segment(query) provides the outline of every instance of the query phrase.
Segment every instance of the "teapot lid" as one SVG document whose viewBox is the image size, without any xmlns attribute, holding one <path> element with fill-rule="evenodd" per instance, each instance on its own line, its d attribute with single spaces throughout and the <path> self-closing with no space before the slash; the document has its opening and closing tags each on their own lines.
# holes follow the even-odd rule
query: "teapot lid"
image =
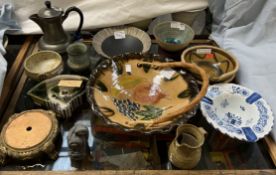
<svg viewBox="0 0 276 175">
<path fill-rule="evenodd" d="M 51 18 L 60 16 L 63 12 L 63 10 L 62 9 L 57 7 L 53 7 L 51 6 L 51 2 L 49 1 L 45 1 L 45 3 L 46 7 L 39 10 L 38 15 L 39 17 L 44 18 Z"/>
</svg>

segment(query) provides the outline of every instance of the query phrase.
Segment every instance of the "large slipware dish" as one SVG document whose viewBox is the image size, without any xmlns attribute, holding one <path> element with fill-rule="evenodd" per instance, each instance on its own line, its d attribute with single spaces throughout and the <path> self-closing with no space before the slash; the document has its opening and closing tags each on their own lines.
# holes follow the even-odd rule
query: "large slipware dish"
<svg viewBox="0 0 276 175">
<path fill-rule="evenodd" d="M 29 110 L 18 113 L 11 116 L 8 121 L 3 127 L 1 134 L 1 149 L 2 153 L 12 158 L 23 161 L 25 160 L 34 159 L 47 154 L 50 158 L 55 159 L 57 155 L 57 151 L 55 146 L 55 142 L 59 131 L 58 122 L 54 112 L 40 109 L 33 110 Z"/>
<path fill-rule="evenodd" d="M 239 64 L 237 60 L 234 56 L 222 49 L 217 47 L 207 45 L 203 45 L 201 46 L 197 46 L 191 47 L 183 51 L 181 55 L 181 60 L 188 63 L 192 63 L 196 64 L 205 70 L 209 77 L 210 82 L 213 83 L 217 83 L 228 82 L 234 78 L 239 68 Z"/>
<path fill-rule="evenodd" d="M 126 131 L 139 131 L 144 133 L 165 132 L 172 128 L 172 124 L 186 118 L 185 114 L 190 117 L 191 112 L 195 114 L 195 109 L 207 90 L 208 84 L 208 78 L 204 71 L 195 65 L 178 62 L 166 62 L 162 63 L 159 56 L 135 54 L 128 54 L 103 61 L 92 73 L 87 86 L 87 96 L 93 112 L 98 116 L 101 116 L 108 124 L 121 127 Z M 198 91 L 196 81 L 190 73 L 190 69 L 198 71 L 204 80 L 200 91 Z"/>
<path fill-rule="evenodd" d="M 206 96 L 201 100 L 200 107 L 203 115 L 210 124 L 216 129 L 232 138 L 249 142 L 256 142 L 263 137 L 268 134 L 271 130 L 273 125 L 274 115 L 270 107 L 260 94 L 252 90 L 242 86 L 235 84 L 229 84 L 223 83 L 209 86 Z"/>
<path fill-rule="evenodd" d="M 193 29 L 189 26 L 183 23 L 174 21 L 166 21 L 160 23 L 155 26 L 153 30 L 153 34 L 157 42 L 162 49 L 169 51 L 177 51 L 182 50 L 186 47 L 187 47 L 189 43 L 193 40 L 195 34 L 194 33 Z M 183 28 L 181 29 L 176 27 L 172 27 L 173 24 L 177 24 Z"/>
<path fill-rule="evenodd" d="M 59 53 L 52 51 L 40 51 L 33 54 L 26 59 L 24 63 L 24 68 L 26 73 L 28 77 L 34 80 L 39 81 L 44 80 L 50 78 L 59 74 L 63 71 L 63 63 L 61 55 Z"/>
<path fill-rule="evenodd" d="M 72 117 L 72 113 L 80 106 L 82 105 L 85 100 L 85 89 L 88 79 L 85 77 L 77 75 L 59 75 L 52 78 L 43 81 L 39 83 L 28 91 L 27 94 L 31 97 L 33 101 L 36 105 L 45 107 L 52 110 L 56 112 L 58 118 L 62 118 L 67 119 L 71 117 Z M 71 87 L 73 88 L 60 87 L 59 84 L 60 81 L 80 81 L 81 83 L 80 87 Z"/>
<path fill-rule="evenodd" d="M 149 51 L 151 44 L 151 40 L 148 34 L 142 30 L 139 29 L 135 27 L 114 27 L 112 28 L 107 28 L 100 31 L 93 37 L 92 42 L 93 46 L 98 54 L 99 54 L 106 58 L 109 58 L 127 53 L 131 53 L 136 52 L 146 53 Z M 114 36 L 116 32 L 122 32 L 125 34 L 125 38 L 118 39 Z"/>
</svg>

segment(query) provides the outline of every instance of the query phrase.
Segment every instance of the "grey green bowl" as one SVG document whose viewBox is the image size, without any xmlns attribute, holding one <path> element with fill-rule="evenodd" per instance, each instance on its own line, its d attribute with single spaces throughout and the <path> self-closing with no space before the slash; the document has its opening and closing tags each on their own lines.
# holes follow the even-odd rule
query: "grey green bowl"
<svg viewBox="0 0 276 175">
<path fill-rule="evenodd" d="M 157 42 L 162 49 L 169 51 L 176 51 L 183 50 L 193 39 L 195 34 L 194 33 L 193 29 L 189 26 L 183 23 L 174 21 L 165 21 L 167 22 L 163 22 L 156 25 L 153 30 L 153 34 Z M 172 28 L 171 25 L 173 23 L 178 23 L 182 26 L 184 26 L 184 30 L 180 30 L 179 28 Z"/>
</svg>

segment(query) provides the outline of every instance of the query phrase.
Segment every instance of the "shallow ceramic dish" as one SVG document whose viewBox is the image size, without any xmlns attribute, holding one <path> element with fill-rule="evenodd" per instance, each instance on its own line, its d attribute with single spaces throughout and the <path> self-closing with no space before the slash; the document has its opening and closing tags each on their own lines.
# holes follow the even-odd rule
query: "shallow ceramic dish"
<svg viewBox="0 0 276 175">
<path fill-rule="evenodd" d="M 63 64 L 61 55 L 56 52 L 52 51 L 40 51 L 38 52 L 33 54 L 26 59 L 24 63 L 24 68 L 26 72 L 27 75 L 32 79 L 39 81 L 47 79 L 59 74 L 63 71 Z"/>
<path fill-rule="evenodd" d="M 182 61 L 190 63 L 194 63 L 196 64 L 205 70 L 209 76 L 209 79 L 211 83 L 225 82 L 234 78 L 239 68 L 239 64 L 235 57 L 222 49 L 221 49 L 217 47 L 207 45 L 203 45 L 201 46 L 197 46 L 191 47 L 186 50 L 184 50 L 181 56 Z"/>
<path fill-rule="evenodd" d="M 91 103 L 92 109 L 97 115 L 102 117 L 110 124 L 123 127 L 127 131 L 135 130 L 149 133 L 155 130 L 166 127 L 174 121 L 179 119 L 179 116 L 189 112 L 195 108 L 207 90 L 208 82 L 208 78 L 204 71 L 194 64 L 188 64 L 179 62 L 165 63 L 161 63 L 159 56 L 148 56 L 136 54 L 128 54 L 128 55 L 116 57 L 105 61 L 95 69 L 90 78 L 87 88 L 88 101 Z M 190 74 L 186 70 L 191 69 L 198 71 L 204 80 L 201 90 L 197 92 L 196 83 L 189 78 Z"/>
<path fill-rule="evenodd" d="M 148 34 L 141 30 L 135 27 L 115 27 L 111 28 L 107 28 L 100 31 L 94 36 L 92 42 L 95 49 L 97 53 L 107 58 L 112 58 L 110 57 L 116 56 L 127 53 L 131 53 L 136 52 L 141 53 L 145 53 L 149 51 L 151 44 L 151 40 Z"/>
<path fill-rule="evenodd" d="M 66 119 L 71 117 L 74 110 L 80 106 L 84 102 L 85 96 L 84 97 L 85 91 L 85 87 L 88 80 L 86 77 L 75 75 L 59 75 L 52 78 L 43 81 L 38 84 L 29 90 L 27 94 L 33 99 L 34 103 L 40 106 L 43 106 L 56 112 L 57 113 L 57 117 Z M 59 84 L 63 81 L 63 85 Z"/>
<path fill-rule="evenodd" d="M 50 158 L 55 159 L 57 156 L 58 152 L 56 149 L 55 142 L 59 131 L 58 122 L 54 112 L 40 109 L 36 109 L 32 110 L 29 110 L 18 113 L 11 116 L 8 121 L 3 127 L 1 134 L 1 148 L 2 154 L 4 154 L 15 159 L 23 161 L 38 158 L 46 153 Z"/>
<path fill-rule="evenodd" d="M 217 84 L 209 87 L 206 96 L 202 99 L 200 107 L 204 117 L 206 118 L 209 123 L 213 125 L 213 127 L 233 138 L 250 142 L 255 142 L 262 138 L 270 132 L 272 128 L 273 124 L 274 117 L 270 107 L 260 94 L 242 86 L 234 84 Z"/>
<path fill-rule="evenodd" d="M 153 34 L 161 48 L 168 51 L 176 51 L 184 49 L 193 39 L 195 34 L 194 33 L 193 29 L 189 26 L 183 23 L 174 21 L 166 21 L 160 23 L 155 26 L 153 30 Z"/>
</svg>

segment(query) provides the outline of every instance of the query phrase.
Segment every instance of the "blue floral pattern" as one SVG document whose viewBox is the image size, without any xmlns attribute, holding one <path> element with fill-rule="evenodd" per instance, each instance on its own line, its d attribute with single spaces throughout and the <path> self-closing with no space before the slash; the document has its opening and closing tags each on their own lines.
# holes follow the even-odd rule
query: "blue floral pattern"
<svg viewBox="0 0 276 175">
<path fill-rule="evenodd" d="M 222 132 L 232 137 L 251 142 L 254 142 L 263 137 L 270 132 L 273 125 L 273 121 L 274 117 L 271 110 L 260 94 L 251 90 L 238 85 L 232 84 L 217 84 L 209 87 L 208 91 L 205 97 L 209 101 L 203 100 L 201 102 L 201 108 L 202 112 L 207 119 L 214 127 L 218 129 Z M 241 104 L 235 104 L 235 109 L 230 109 L 232 101 L 224 94 L 237 95 L 241 97 Z M 247 112 L 251 111 L 254 110 L 254 114 L 247 114 Z M 217 113 L 221 111 L 226 111 L 223 113 Z M 248 115 L 248 117 L 243 117 L 243 115 Z M 225 98 L 220 99 L 221 96 Z M 251 110 L 247 110 L 248 107 Z M 213 103 L 208 103 L 210 101 Z M 234 102 L 237 103 L 237 101 Z"/>
<path fill-rule="evenodd" d="M 238 134 L 242 134 L 242 130 L 231 123 L 232 122 L 235 120 L 236 121 L 237 121 L 236 125 L 239 124 L 241 124 L 241 118 L 236 116 L 232 116 L 234 115 L 230 113 L 228 114 L 226 114 L 226 120 L 225 118 L 221 120 L 217 115 L 216 113 L 210 105 L 206 104 L 205 103 L 204 107 L 209 117 L 216 122 L 219 126 L 224 127 L 227 131 Z"/>
<path fill-rule="evenodd" d="M 213 87 L 209 90 L 208 91 L 207 95 L 211 98 L 213 98 L 221 94 L 220 90 L 218 89 L 220 88 L 215 86 Z"/>
<path fill-rule="evenodd" d="M 264 127 L 267 125 L 268 115 L 268 109 L 266 108 L 261 100 L 257 101 L 256 103 L 254 103 L 256 106 L 259 112 L 259 118 L 256 125 L 253 126 L 253 130 L 256 132 L 261 133 L 264 131 Z"/>
<path fill-rule="evenodd" d="M 241 117 L 233 113 L 229 112 L 228 112 L 224 115 L 226 116 L 222 119 L 227 123 L 235 126 L 240 126 L 242 122 Z"/>
<path fill-rule="evenodd" d="M 220 106 L 223 108 L 227 108 L 225 107 L 229 106 L 229 103 L 227 99 L 225 99 L 221 102 Z"/>
<path fill-rule="evenodd" d="M 242 88 L 238 86 L 234 86 L 233 84 L 232 89 L 232 93 L 235 94 L 239 94 L 243 96 L 248 96 L 249 94 L 249 92 L 243 88 Z"/>
</svg>

